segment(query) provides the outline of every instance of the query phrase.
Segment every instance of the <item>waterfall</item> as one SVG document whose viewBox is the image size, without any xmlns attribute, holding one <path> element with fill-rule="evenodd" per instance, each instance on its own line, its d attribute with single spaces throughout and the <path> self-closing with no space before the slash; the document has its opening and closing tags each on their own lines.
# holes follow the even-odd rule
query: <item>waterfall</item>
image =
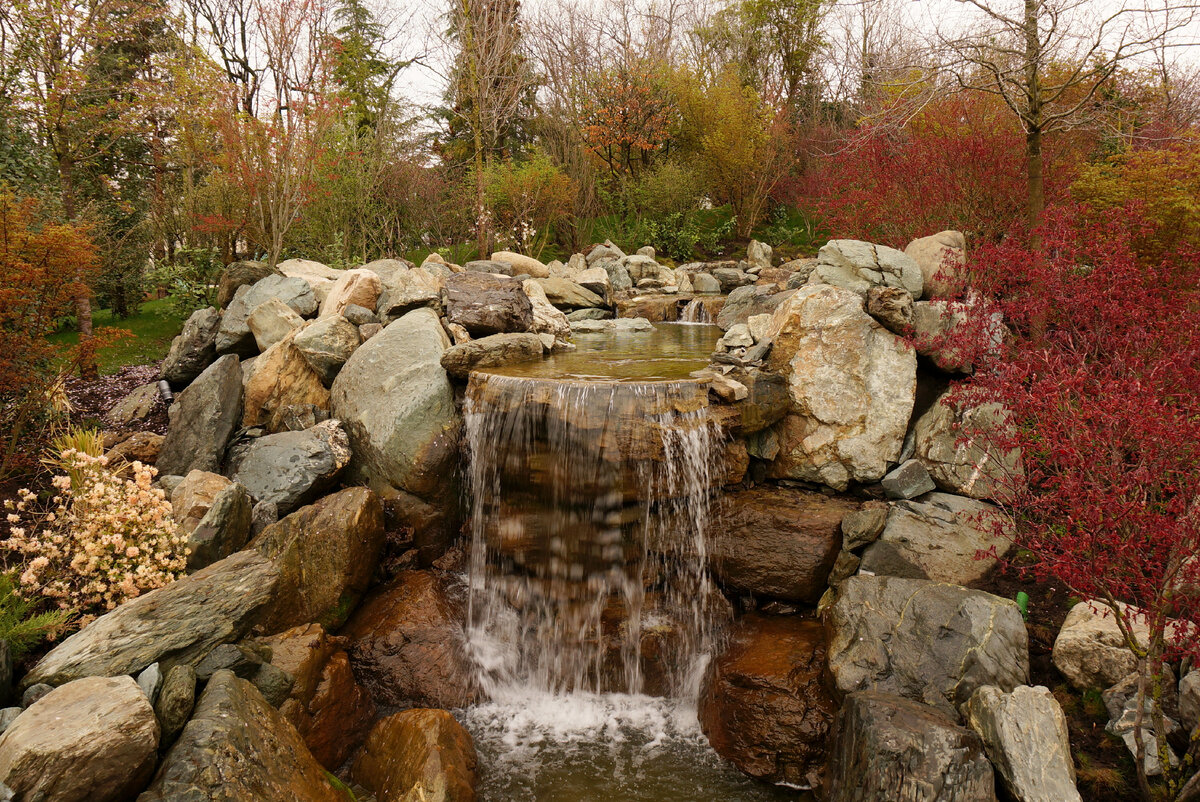
<svg viewBox="0 0 1200 802">
<path fill-rule="evenodd" d="M 570 381 L 476 373 L 471 375 L 465 406 L 472 539 L 469 578 L 468 646 L 478 666 L 481 685 L 493 700 L 537 693 L 610 692 L 687 698 L 692 694 L 713 640 L 720 596 L 707 578 L 705 533 L 716 476 L 718 430 L 709 417 L 706 384 L 694 381 Z"/>
<path fill-rule="evenodd" d="M 702 323 L 707 324 L 712 323 L 712 318 L 703 298 L 698 297 L 693 299 L 679 312 L 679 322 L 692 323 Z"/>
</svg>

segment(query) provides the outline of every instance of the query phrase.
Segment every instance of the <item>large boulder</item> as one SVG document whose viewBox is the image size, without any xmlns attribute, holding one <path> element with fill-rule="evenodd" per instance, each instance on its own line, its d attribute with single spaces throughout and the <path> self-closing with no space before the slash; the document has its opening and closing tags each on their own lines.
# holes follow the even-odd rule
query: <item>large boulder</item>
<svg viewBox="0 0 1200 802">
<path fill-rule="evenodd" d="M 330 487 L 351 458 L 349 438 L 339 421 L 329 420 L 302 431 L 288 431 L 255 439 L 231 461 L 232 477 L 247 489 L 256 501 L 275 504 L 279 514 L 285 514 L 310 501 Z"/>
<path fill-rule="evenodd" d="M 195 665 L 218 644 L 234 641 L 245 635 L 264 606 L 272 600 L 279 577 L 279 568 L 255 551 L 242 551 L 166 586 L 131 600 L 95 620 L 51 650 L 22 680 L 25 687 L 39 683 L 58 685 L 84 677 L 135 674 L 157 661 L 164 673 L 174 664 Z"/>
<path fill-rule="evenodd" d="M 184 325 L 181 333 L 173 339 L 168 353 L 161 366 L 161 377 L 174 385 L 186 385 L 198 376 L 215 358 L 216 350 L 215 345 L 217 333 L 220 325 L 221 315 L 218 310 L 210 307 L 193 312 Z"/>
<path fill-rule="evenodd" d="M 193 716 L 166 756 L 150 787 L 138 797 L 138 802 L 236 802 L 247 800 L 288 800 L 292 802 L 345 802 L 346 796 L 334 786 L 319 763 L 311 756 L 297 732 L 251 683 L 224 669 L 213 674 L 197 703 Z"/>
<path fill-rule="evenodd" d="M 701 727 L 716 752 L 752 777 L 802 787 L 814 786 L 825 758 L 828 732 L 838 706 L 824 686 L 826 643 L 820 622 L 795 616 L 773 617 L 751 614 L 738 622 L 723 653 L 710 664 L 702 684 L 698 712 Z"/>
<path fill-rule="evenodd" d="M 173 517 L 183 531 L 190 534 L 209 511 L 219 494 L 233 483 L 221 474 L 200 470 L 192 470 L 175 485 L 170 494 Z"/>
<path fill-rule="evenodd" d="M 138 387 L 121 399 L 104 414 L 105 423 L 118 427 L 123 427 L 144 421 L 151 414 L 158 404 L 159 400 L 159 390 L 156 382 L 151 382 Z"/>
<path fill-rule="evenodd" d="M 464 272 L 452 276 L 446 280 L 446 314 L 449 322 L 461 325 L 474 336 L 483 336 L 496 333 L 529 331 L 533 324 L 532 306 L 519 281 L 511 278 L 485 273 Z"/>
<path fill-rule="evenodd" d="M 369 729 L 374 719 L 375 709 L 365 689 L 355 680 L 348 656 L 342 647 L 341 639 L 330 637 L 319 624 L 306 624 L 286 631 L 265 640 L 272 652 L 271 664 L 293 677 L 293 685 L 288 697 L 279 707 L 280 712 L 293 724 L 318 762 L 332 771 L 342 766 Z"/>
<path fill-rule="evenodd" d="M 455 407 L 452 387 L 440 359 L 450 343 L 436 313 L 424 307 L 408 313 L 360 346 L 345 365 L 332 386 L 332 411 L 349 432 L 353 454 L 350 471 L 355 480 L 366 482 L 382 495 L 387 488 L 396 488 L 425 499 L 437 495 L 455 458 L 459 420 Z"/>
<path fill-rule="evenodd" d="M 773 287 L 751 285 L 737 288 L 730 293 L 715 322 L 722 330 L 727 331 L 737 324 L 746 324 L 752 315 L 771 314 L 789 298 L 795 291 L 775 292 Z"/>
<path fill-rule="evenodd" d="M 332 282 L 337 280 L 343 272 L 313 260 L 295 258 L 279 262 L 277 266 L 278 271 L 285 276 L 300 278 L 310 281 L 317 281 Z"/>
<path fill-rule="evenodd" d="M 831 240 L 818 251 L 817 263 L 812 275 L 822 283 L 845 288 L 864 296 L 872 286 L 903 287 L 917 300 L 922 296 L 923 280 L 921 269 L 915 261 L 900 251 L 884 246 L 857 240 Z"/>
<path fill-rule="evenodd" d="M 386 323 L 396 319 L 417 308 L 430 307 L 440 310 L 441 293 L 444 288 L 444 280 L 439 274 L 422 267 L 418 267 L 395 272 L 383 282 L 382 290 L 375 307 L 381 320 Z"/>
<path fill-rule="evenodd" d="M 1080 691 L 1109 688 L 1137 670 L 1137 659 L 1128 646 L 1112 611 L 1101 600 L 1085 600 L 1075 604 L 1068 613 L 1055 640 L 1052 651 L 1053 664 L 1072 686 Z M 1149 641 L 1149 629 L 1144 617 L 1136 614 L 1136 609 L 1118 602 L 1130 630 L 1142 648 L 1146 648 Z M 1173 632 L 1175 626 L 1168 623 L 1168 635 Z"/>
<path fill-rule="evenodd" d="M 916 388 L 916 356 L 912 348 L 865 313 L 861 297 L 848 290 L 824 285 L 808 285 L 798 290 L 775 311 L 766 337 L 773 342 L 766 366 L 787 376 L 791 410 L 779 426 L 780 452 L 771 468 L 771 476 L 820 482 L 841 491 L 852 482 L 875 482 L 884 476 L 889 465 L 898 460 L 914 403 Z"/>
<path fill-rule="evenodd" d="M 372 269 L 357 268 L 343 272 L 330 287 L 328 294 L 319 307 L 319 317 L 343 314 L 347 306 L 354 305 L 369 309 L 375 309 L 382 287 L 381 277 Z"/>
<path fill-rule="evenodd" d="M 277 298 L 270 298 L 253 309 L 247 317 L 246 322 L 254 338 L 257 350 L 261 352 L 265 351 L 292 331 L 302 326 L 305 322 L 293 309 Z"/>
<path fill-rule="evenodd" d="M 967 585 L 983 577 L 1011 549 L 1012 541 L 1000 527 L 1008 522 L 1003 513 L 993 505 L 963 497 L 934 492 L 914 500 L 891 503 L 884 531 L 862 554 L 862 570 L 873 574 L 925 579 Z"/>
<path fill-rule="evenodd" d="M 52 800 L 56 802 L 124 802 L 142 789 L 153 773 L 161 731 L 152 706 L 133 678 L 124 676 L 112 678 L 90 677 L 70 682 L 47 693 L 17 717 L 0 738 L 0 779 L 20 800 Z"/>
<path fill-rule="evenodd" d="M 926 467 L 938 488 L 947 492 L 979 499 L 1007 500 L 1016 486 L 1024 479 L 1019 450 L 1002 451 L 987 441 L 989 432 L 1005 425 L 1009 416 L 997 403 L 965 408 L 950 401 L 948 392 L 934 402 L 917 420 L 913 428 L 916 458 Z"/>
<path fill-rule="evenodd" d="M 249 493 L 242 484 L 230 483 L 217 494 L 203 516 L 189 532 L 187 567 L 189 571 L 196 571 L 233 554 L 244 547 L 250 535 L 252 519 L 252 501 Z"/>
<path fill-rule="evenodd" d="M 263 262 L 248 260 L 231 263 L 223 270 L 218 281 L 218 289 L 217 302 L 218 308 L 223 309 L 230 304 L 239 288 L 243 286 L 251 286 L 262 279 L 272 275 L 282 275 L 279 271 L 270 267 Z"/>
<path fill-rule="evenodd" d="M 530 301 L 532 309 L 533 321 L 530 331 L 535 334 L 550 334 L 557 338 L 566 339 L 571 334 L 571 325 L 566 314 L 551 304 L 544 290 L 539 282 L 533 279 L 529 279 L 522 282 L 522 287 Z"/>
<path fill-rule="evenodd" d="M 960 231 L 948 230 L 932 235 L 914 240 L 906 246 L 904 253 L 918 265 L 923 278 L 923 295 L 928 298 L 939 298 L 948 297 L 959 288 L 955 286 L 959 278 L 959 273 L 965 263 L 965 237 Z"/>
<path fill-rule="evenodd" d="M 840 523 L 843 516 L 857 508 L 857 503 L 846 499 L 828 497 L 820 493 L 764 485 L 753 489 L 725 493 L 720 501 L 709 534 L 710 559 L 714 573 L 722 585 L 732 590 L 787 601 L 815 604 L 825 590 L 827 579 L 842 545 Z"/>
<path fill-rule="evenodd" d="M 321 377 L 312 367 L 301 350 L 294 343 L 301 330 L 294 330 L 254 360 L 244 381 L 245 397 L 242 424 L 247 427 L 262 426 L 273 433 L 286 429 L 289 416 L 296 409 L 313 408 L 327 412 L 330 407 L 330 394 Z"/>
<path fill-rule="evenodd" d="M 404 571 L 363 602 L 340 633 L 350 641 L 349 651 L 356 673 L 378 705 L 387 706 L 413 702 L 434 707 L 453 708 L 466 706 L 475 699 L 474 665 L 466 653 L 462 621 L 464 610 L 447 593 L 444 580 L 427 571 Z"/>
<path fill-rule="evenodd" d="M 603 297 L 566 278 L 553 278 L 549 277 L 535 280 L 542 288 L 551 304 L 557 308 L 575 309 L 580 308 L 596 308 L 605 306 Z"/>
<path fill-rule="evenodd" d="M 360 268 L 373 272 L 385 283 L 395 276 L 415 267 L 413 263 L 405 259 L 385 258 L 371 261 Z M 432 258 L 437 254 L 430 254 L 426 261 Z"/>
<path fill-rule="evenodd" d="M 323 317 L 310 323 L 296 334 L 293 344 L 326 386 L 330 386 L 339 371 L 358 346 L 361 340 L 358 328 L 339 313 Z"/>
<path fill-rule="evenodd" d="M 227 354 L 205 369 L 195 381 L 180 393 L 168 411 L 169 425 L 156 465 L 161 475 L 187 475 L 191 470 L 217 471 L 221 466 L 228 441 L 241 422 L 243 413 L 242 373 L 237 356 Z"/>
<path fill-rule="evenodd" d="M 824 798 L 831 802 L 895 802 L 902 799 L 925 802 L 996 802 L 993 771 L 977 734 L 956 724 L 954 718 L 929 707 L 890 694 L 866 691 L 849 694 L 838 714 L 831 743 Z"/>
<path fill-rule="evenodd" d="M 837 690 L 845 694 L 865 690 L 885 691 L 937 707 L 952 716 L 977 688 L 991 684 L 1007 691 L 1027 682 L 1029 666 L 1027 632 L 1019 609 L 1014 601 L 953 585 L 922 580 L 857 575 L 835 587 L 832 600 L 822 611 L 829 636 L 829 671 Z"/>
<path fill-rule="evenodd" d="M 314 621 L 331 627 L 340 624 L 367 588 L 384 542 L 383 511 L 378 497 L 367 488 L 353 487 L 329 496 L 270 525 L 253 540 L 251 546 L 279 566 L 280 575 L 273 601 L 257 624 L 261 630 L 273 633 Z"/>
<path fill-rule="evenodd" d="M 414 802 L 421 799 L 430 802 L 476 802 L 475 790 L 477 757 L 470 735 L 448 711 L 435 709 L 408 709 L 394 714 L 382 720 L 373 728 L 353 766 L 352 775 L 356 782 L 375 794 L 376 802 Z"/>
<path fill-rule="evenodd" d="M 547 266 L 535 258 L 510 251 L 498 251 L 491 254 L 491 260 L 508 263 L 512 269 L 512 275 L 526 274 L 533 278 L 546 278 L 550 276 L 550 271 Z"/>
<path fill-rule="evenodd" d="M 537 334 L 527 333 L 509 333 L 492 335 L 448 348 L 441 357 L 441 364 L 450 376 L 464 381 L 474 369 L 500 366 L 509 364 L 539 360 L 543 358 L 543 345 Z"/>
<path fill-rule="evenodd" d="M 977 690 L 968 701 L 964 713 L 968 725 L 981 737 L 988 756 L 1012 798 L 1018 802 L 1082 802 L 1075 784 L 1075 773 L 1066 720 L 1060 705 L 1046 687 L 1020 686 L 1007 693 L 995 687 L 985 686 Z"/>
</svg>

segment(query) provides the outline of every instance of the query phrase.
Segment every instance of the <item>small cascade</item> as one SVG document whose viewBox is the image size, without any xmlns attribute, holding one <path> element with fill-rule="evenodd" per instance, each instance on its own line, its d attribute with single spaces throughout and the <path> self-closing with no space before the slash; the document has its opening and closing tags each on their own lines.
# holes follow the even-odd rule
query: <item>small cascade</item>
<svg viewBox="0 0 1200 802">
<path fill-rule="evenodd" d="M 714 484 L 714 453 L 720 437 L 709 416 L 706 385 L 696 381 L 584 381 L 476 373 L 471 376 L 465 408 L 472 515 L 468 644 L 479 667 L 481 684 L 492 700 L 584 693 L 645 694 L 678 698 L 690 698 L 714 639 L 715 606 L 721 598 L 707 578 L 705 532 Z"/>
<path fill-rule="evenodd" d="M 711 315 L 704 299 L 697 297 L 688 302 L 679 313 L 679 322 L 688 323 L 692 323 L 709 324 L 713 322 Z"/>
</svg>

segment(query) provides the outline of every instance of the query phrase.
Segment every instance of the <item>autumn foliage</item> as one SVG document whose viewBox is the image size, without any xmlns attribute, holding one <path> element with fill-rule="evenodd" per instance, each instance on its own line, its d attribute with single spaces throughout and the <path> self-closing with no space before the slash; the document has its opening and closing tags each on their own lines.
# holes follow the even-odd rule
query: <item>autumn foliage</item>
<svg viewBox="0 0 1200 802">
<path fill-rule="evenodd" d="M 983 434 L 997 447 L 1023 449 L 1025 482 L 1011 482 L 1019 545 L 1036 555 L 1035 575 L 1066 584 L 1078 597 L 1098 600 L 1116 619 L 1143 668 L 1147 694 L 1160 718 L 1162 689 L 1156 683 L 1164 661 L 1195 650 L 1200 613 L 1200 433 L 1200 301 L 1197 289 L 1197 251 L 1182 247 L 1166 255 L 1139 253 L 1138 245 L 1152 225 L 1138 206 L 1127 206 L 1098 217 L 1077 207 L 1051 208 L 1041 232 L 1043 251 L 1028 251 L 1019 235 L 980 249 L 974 258 L 969 283 L 1003 313 L 1014 334 L 997 358 L 976 363 L 984 366 L 957 394 L 967 403 L 999 402 L 1012 413 L 1012 427 Z M 1134 638 L 1134 623 L 1148 627 L 1149 637 Z M 1129 616 L 1117 602 L 1130 604 L 1139 611 Z M 1159 717 L 1153 730 L 1166 732 Z"/>
</svg>

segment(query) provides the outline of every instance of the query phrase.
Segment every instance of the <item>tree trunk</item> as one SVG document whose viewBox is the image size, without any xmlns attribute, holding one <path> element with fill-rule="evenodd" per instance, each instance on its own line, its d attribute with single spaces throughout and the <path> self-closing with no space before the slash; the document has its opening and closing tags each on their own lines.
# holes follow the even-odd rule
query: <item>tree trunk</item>
<svg viewBox="0 0 1200 802">
<path fill-rule="evenodd" d="M 79 338 L 80 368 L 81 376 L 86 379 L 94 379 L 98 377 L 98 370 L 93 343 L 93 324 L 90 286 L 84 269 L 81 265 L 76 272 L 77 289 L 75 299 L 75 306 Z M 74 165 L 70 155 L 61 155 L 58 159 L 60 186 L 64 214 L 67 220 L 73 222 L 77 214 L 75 199 L 74 174 Z"/>
<path fill-rule="evenodd" d="M 477 240 L 477 258 L 482 260 L 489 258 L 488 246 L 488 222 L 486 208 L 483 144 L 481 128 L 481 114 L 477 113 L 473 126 L 474 162 L 476 177 L 476 218 Z"/>
<path fill-rule="evenodd" d="M 1043 168 L 1042 135 L 1040 128 L 1033 127 L 1026 134 L 1027 189 L 1027 199 L 1028 221 L 1032 233 L 1041 223 L 1045 205 Z M 1035 233 L 1037 249 L 1040 249 L 1040 238 Z"/>
</svg>

